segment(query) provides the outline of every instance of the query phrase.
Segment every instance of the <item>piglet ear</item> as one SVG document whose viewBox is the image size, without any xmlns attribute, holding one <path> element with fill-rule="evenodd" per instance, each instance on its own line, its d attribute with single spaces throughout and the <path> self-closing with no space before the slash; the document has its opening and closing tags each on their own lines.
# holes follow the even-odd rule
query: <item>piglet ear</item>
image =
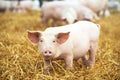
<svg viewBox="0 0 120 80">
<path fill-rule="evenodd" d="M 40 42 L 39 41 L 40 35 L 41 37 L 41 32 L 39 31 L 27 31 L 28 33 L 28 38 L 31 42 L 36 43 Z"/>
<path fill-rule="evenodd" d="M 64 43 L 69 37 L 69 33 L 71 32 L 66 32 L 68 33 L 59 33 L 55 36 L 57 37 L 57 42 L 60 44 Z"/>
</svg>

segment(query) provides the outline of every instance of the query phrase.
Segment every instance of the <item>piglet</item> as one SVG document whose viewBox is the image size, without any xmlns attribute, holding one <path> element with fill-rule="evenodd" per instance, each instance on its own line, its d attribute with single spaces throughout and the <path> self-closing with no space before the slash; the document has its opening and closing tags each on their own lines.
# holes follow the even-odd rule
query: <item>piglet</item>
<svg viewBox="0 0 120 80">
<path fill-rule="evenodd" d="M 110 15 L 110 13 L 108 9 L 108 0 L 79 0 L 80 3 L 89 8 L 99 15 L 101 16 L 105 16 L 106 17 Z"/>
<path fill-rule="evenodd" d="M 4 0 L 0 0 L 0 11 L 7 12 L 13 11 L 17 4 L 17 1 L 10 1 Z"/>
<path fill-rule="evenodd" d="M 25 12 L 33 8 L 33 6 L 34 2 L 31 0 L 26 0 L 24 1 L 18 1 L 18 2 L 15 8 L 14 7 L 14 12 Z"/>
<path fill-rule="evenodd" d="M 100 27 L 99 25 L 92 22 L 86 21 L 79 21 L 73 24 L 66 25 L 57 27 L 52 27 L 48 28 L 44 31 L 28 31 L 28 39 L 32 42 L 36 44 L 39 44 L 39 50 L 42 55 L 43 55 L 44 61 L 44 68 L 46 68 L 50 67 L 50 61 L 54 60 L 58 60 L 60 59 L 64 60 L 66 65 L 66 69 L 70 70 L 73 69 L 73 60 L 79 60 L 77 59 L 82 58 L 83 62 L 88 66 L 90 66 L 94 65 L 95 61 L 95 57 L 97 49 L 99 37 L 100 31 Z M 89 57 L 88 60 L 85 56 L 88 51 L 89 53 Z"/>
<path fill-rule="evenodd" d="M 77 21 L 81 20 L 94 21 L 94 19 L 98 20 L 100 18 L 95 14 L 97 13 L 95 13 L 90 9 L 85 6 L 84 6 L 80 4 L 76 4 L 72 5 L 68 7 L 66 7 L 66 10 L 64 7 L 62 14 L 62 18 L 63 20 L 66 19 L 66 22 L 69 24 L 71 24 Z"/>
<path fill-rule="evenodd" d="M 57 21 L 63 21 L 63 19 L 65 19 L 68 21 L 66 22 L 70 24 L 72 23 L 76 20 L 86 20 L 93 21 L 94 17 L 96 19 L 98 19 L 97 15 L 92 10 L 85 6 L 80 4 L 81 3 L 72 3 L 64 1 L 52 1 L 54 2 L 49 2 L 43 5 L 41 9 L 42 12 L 40 13 L 42 14 L 41 17 L 42 21 L 41 19 L 42 23 L 46 24 L 44 23 L 46 23 L 50 20 L 48 19 L 53 19 L 53 21 L 52 25 L 55 26 Z"/>
<path fill-rule="evenodd" d="M 109 0 L 108 4 L 108 8 L 111 10 L 120 11 L 120 2 L 113 0 Z"/>
</svg>

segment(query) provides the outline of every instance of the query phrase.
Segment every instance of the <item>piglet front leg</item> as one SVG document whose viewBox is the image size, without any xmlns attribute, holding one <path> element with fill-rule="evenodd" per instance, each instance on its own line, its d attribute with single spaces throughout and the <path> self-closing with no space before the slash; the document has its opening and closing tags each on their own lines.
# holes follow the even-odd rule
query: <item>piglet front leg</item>
<svg viewBox="0 0 120 80">
<path fill-rule="evenodd" d="M 50 74 L 51 62 L 50 60 L 44 60 L 44 66 L 45 72 L 43 72 L 47 75 L 49 75 Z"/>
<path fill-rule="evenodd" d="M 65 58 L 66 68 L 68 70 L 73 70 L 73 55 L 69 55 Z"/>
</svg>

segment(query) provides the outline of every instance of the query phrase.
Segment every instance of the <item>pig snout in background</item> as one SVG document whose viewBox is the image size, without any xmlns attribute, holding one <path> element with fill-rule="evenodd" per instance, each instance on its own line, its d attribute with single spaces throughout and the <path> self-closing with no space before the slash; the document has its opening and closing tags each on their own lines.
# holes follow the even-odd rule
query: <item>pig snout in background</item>
<svg viewBox="0 0 120 80">
<path fill-rule="evenodd" d="M 73 61 L 74 59 L 77 60 L 81 57 L 85 65 L 90 66 L 94 65 L 95 61 L 95 57 L 97 50 L 97 46 L 99 38 L 100 30 L 100 26 L 91 22 L 87 21 L 80 21 L 73 24 L 63 26 L 47 28 L 45 31 L 28 31 L 28 39 L 32 42 L 38 44 L 39 44 L 39 50 L 42 54 L 44 59 L 44 68 L 48 68 L 50 66 L 50 62 L 51 60 L 62 59 L 64 60 L 66 65 L 66 69 L 73 69 Z M 85 56 L 88 51 L 89 51 L 89 57 L 88 60 Z"/>
<path fill-rule="evenodd" d="M 72 8 L 67 8 L 63 10 L 62 15 L 62 19 L 64 20 L 69 24 L 70 24 L 74 23 L 77 19 L 77 15 L 76 11 Z"/>
</svg>

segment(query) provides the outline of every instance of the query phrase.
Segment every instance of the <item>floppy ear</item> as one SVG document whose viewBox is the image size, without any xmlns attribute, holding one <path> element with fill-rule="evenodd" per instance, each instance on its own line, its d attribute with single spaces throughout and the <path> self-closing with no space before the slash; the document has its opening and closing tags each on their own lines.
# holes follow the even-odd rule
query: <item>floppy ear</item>
<svg viewBox="0 0 120 80">
<path fill-rule="evenodd" d="M 36 43 L 40 42 L 39 41 L 40 35 L 41 37 L 41 32 L 39 31 L 27 31 L 28 33 L 28 38 L 31 42 Z"/>
<path fill-rule="evenodd" d="M 57 41 L 60 45 L 61 44 L 65 42 L 69 37 L 69 33 L 71 32 L 68 32 L 64 33 L 59 33 L 56 35 Z"/>
</svg>

